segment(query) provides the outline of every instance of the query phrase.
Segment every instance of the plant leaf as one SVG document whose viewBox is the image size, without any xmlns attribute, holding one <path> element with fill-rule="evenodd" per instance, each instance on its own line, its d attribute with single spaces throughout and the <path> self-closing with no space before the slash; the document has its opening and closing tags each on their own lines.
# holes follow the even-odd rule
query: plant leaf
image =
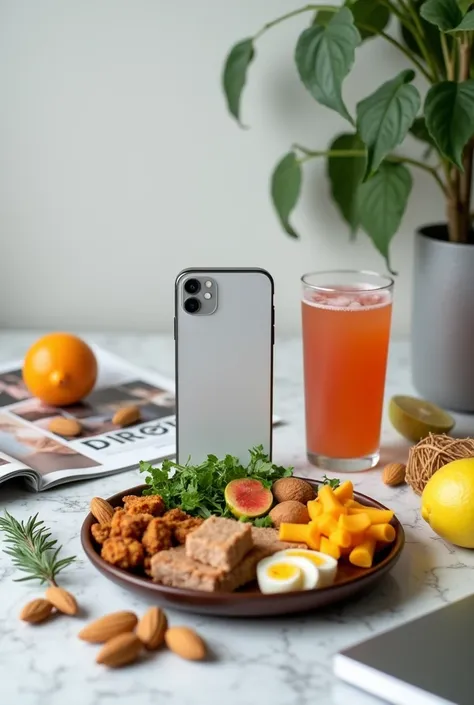
<svg viewBox="0 0 474 705">
<path fill-rule="evenodd" d="M 345 4 L 349 7 L 354 19 L 354 23 L 359 31 L 362 41 L 377 35 L 377 33 L 384 30 L 388 23 L 390 18 L 390 10 L 379 0 L 347 0 Z M 334 13 L 329 11 L 321 10 L 316 13 L 313 23 L 326 26 L 334 15 Z M 365 29 L 370 26 L 373 30 Z"/>
<path fill-rule="evenodd" d="M 281 223 L 285 231 L 291 236 L 297 238 L 298 235 L 289 222 L 289 218 L 298 200 L 300 194 L 302 178 L 302 172 L 300 164 L 297 159 L 295 153 L 291 151 L 283 157 L 277 165 L 273 173 L 271 181 L 271 197 Z"/>
<path fill-rule="evenodd" d="M 392 271 L 390 264 L 389 251 L 390 242 L 398 229 L 406 207 L 407 202 L 412 186 L 412 176 L 404 164 L 385 162 L 381 164 L 377 173 L 369 180 L 360 186 L 358 192 L 358 206 L 361 226 L 371 239 L 377 249 L 385 259 L 389 270 Z"/>
<path fill-rule="evenodd" d="M 474 10 L 472 10 L 466 14 L 458 25 L 454 28 L 448 31 L 451 33 L 455 33 L 463 31 L 470 31 L 474 30 Z"/>
<path fill-rule="evenodd" d="M 222 79 L 223 87 L 227 102 L 228 110 L 236 119 L 241 126 L 240 115 L 240 102 L 242 91 L 245 85 L 247 72 L 248 67 L 255 55 L 252 38 L 247 38 L 234 45 L 227 56 L 224 67 Z"/>
<path fill-rule="evenodd" d="M 414 120 L 421 103 L 420 96 L 417 89 L 410 84 L 416 74 L 411 70 L 405 70 L 392 80 L 383 84 L 372 94 L 358 103 L 357 108 L 357 130 L 368 149 L 367 176 L 375 172 L 386 155 L 394 148 L 402 142 Z"/>
<path fill-rule="evenodd" d="M 462 13 L 465 14 L 470 8 L 472 4 L 472 0 L 457 0 L 457 3 L 460 8 Z"/>
<path fill-rule="evenodd" d="M 421 5 L 420 14 L 423 19 L 432 24 L 438 27 L 439 30 L 446 32 L 458 26 L 462 19 L 463 14 L 456 0 L 428 0 Z"/>
<path fill-rule="evenodd" d="M 420 20 L 426 45 L 431 56 L 436 61 L 437 65 L 443 76 L 446 76 L 446 71 L 441 43 L 440 34 L 436 26 L 427 21 L 420 16 Z M 417 40 L 409 29 L 401 24 L 401 33 L 404 41 L 408 48 L 425 62 L 424 58 Z M 412 0 L 416 11 L 420 14 L 420 7 L 424 0 Z M 449 50 L 451 49 L 450 44 L 452 40 L 451 37 L 447 37 Z"/>
<path fill-rule="evenodd" d="M 426 122 L 424 117 L 417 117 L 414 121 L 409 131 L 415 138 L 432 146 L 435 146 L 435 143 L 428 130 L 426 126 Z"/>
<path fill-rule="evenodd" d="M 357 191 L 365 173 L 367 160 L 366 156 L 350 157 L 329 157 L 327 163 L 328 175 L 330 182 L 332 196 L 346 222 L 349 224 L 352 236 L 357 231 L 359 224 L 357 197 Z M 341 150 L 364 150 L 365 146 L 357 134 L 342 134 L 337 137 L 328 148 L 332 151 Z"/>
<path fill-rule="evenodd" d="M 462 160 L 462 153 L 465 146 L 474 133 L 474 122 L 472 118 L 474 107 L 474 80 L 471 79 L 460 83 L 445 81 L 431 87 L 425 99 L 424 111 L 427 128 L 441 154 L 450 160 L 454 165 L 463 171 Z"/>
<path fill-rule="evenodd" d="M 318 102 L 336 111 L 351 122 L 353 122 L 342 99 L 342 83 L 354 64 L 355 49 L 361 42 L 360 34 L 354 24 L 352 13 L 347 7 L 342 7 L 340 11 L 332 17 L 326 26 L 314 25 L 304 31 L 299 37 L 295 52 L 295 59 L 300 78 L 307 89 Z"/>
</svg>

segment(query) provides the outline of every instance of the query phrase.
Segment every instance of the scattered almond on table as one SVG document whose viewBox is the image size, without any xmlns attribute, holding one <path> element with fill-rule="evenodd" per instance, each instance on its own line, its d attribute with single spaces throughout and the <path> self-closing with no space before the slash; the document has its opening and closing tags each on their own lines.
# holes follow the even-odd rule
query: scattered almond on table
<svg viewBox="0 0 474 705">
<path fill-rule="evenodd" d="M 48 425 L 48 430 L 51 432 L 64 437 L 74 437 L 79 436 L 82 432 L 82 425 L 75 419 L 59 416 L 52 419 L 51 420 Z"/>
<path fill-rule="evenodd" d="M 73 616 L 78 613 L 78 605 L 76 600 L 72 594 L 59 586 L 51 586 L 46 590 L 45 599 L 60 612 L 67 615 Z"/>
<path fill-rule="evenodd" d="M 385 466 L 382 473 L 382 479 L 384 483 L 389 486 L 397 486 L 401 484 L 405 483 L 406 465 L 399 463 L 390 463 Z"/>
<path fill-rule="evenodd" d="M 130 405 L 118 409 L 112 419 L 113 424 L 121 427 L 125 427 L 131 425 L 140 421 L 141 417 L 140 409 L 134 405 Z"/>
<path fill-rule="evenodd" d="M 103 645 L 96 658 L 96 662 L 111 668 L 116 668 L 130 664 L 136 661 L 143 649 L 150 651 L 156 651 L 165 644 L 169 650 L 184 659 L 197 661 L 205 659 L 207 649 L 204 641 L 195 631 L 187 627 L 174 627 L 168 628 L 168 621 L 165 613 L 158 607 L 153 606 L 148 609 L 139 621 L 135 613 L 125 611 L 112 613 L 104 616 L 85 626 L 78 634 L 79 638 L 90 643 L 99 643 Z"/>
<path fill-rule="evenodd" d="M 38 598 L 31 601 L 24 606 L 19 616 L 21 620 L 33 624 L 37 624 L 46 620 L 50 615 L 53 609 L 53 605 L 45 599 Z"/>
</svg>

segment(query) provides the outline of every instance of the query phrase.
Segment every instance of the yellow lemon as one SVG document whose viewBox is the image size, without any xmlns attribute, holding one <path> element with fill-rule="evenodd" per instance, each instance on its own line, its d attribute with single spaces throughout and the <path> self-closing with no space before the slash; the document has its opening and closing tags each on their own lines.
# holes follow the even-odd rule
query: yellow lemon
<svg viewBox="0 0 474 705">
<path fill-rule="evenodd" d="M 474 548 L 474 458 L 455 460 L 441 468 L 430 479 L 424 489 L 422 496 L 421 513 L 423 518 L 438 535 L 456 545 L 467 548 Z"/>
</svg>

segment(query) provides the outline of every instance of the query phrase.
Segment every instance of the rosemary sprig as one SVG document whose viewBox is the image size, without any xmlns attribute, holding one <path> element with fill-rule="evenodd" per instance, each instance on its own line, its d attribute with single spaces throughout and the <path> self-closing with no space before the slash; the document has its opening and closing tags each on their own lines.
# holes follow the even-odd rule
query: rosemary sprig
<svg viewBox="0 0 474 705">
<path fill-rule="evenodd" d="M 59 559 L 58 556 L 63 546 L 57 546 L 57 540 L 51 539 L 51 535 L 43 521 L 38 520 L 38 514 L 28 519 L 26 523 L 20 522 L 6 511 L 4 517 L 0 517 L 0 529 L 4 534 L 4 540 L 8 547 L 3 552 L 11 557 L 14 565 L 21 571 L 29 574 L 25 577 L 17 579 L 16 582 L 38 580 L 42 584 L 47 582 L 55 586 L 58 573 L 71 564 L 76 558 L 75 556 Z"/>
</svg>

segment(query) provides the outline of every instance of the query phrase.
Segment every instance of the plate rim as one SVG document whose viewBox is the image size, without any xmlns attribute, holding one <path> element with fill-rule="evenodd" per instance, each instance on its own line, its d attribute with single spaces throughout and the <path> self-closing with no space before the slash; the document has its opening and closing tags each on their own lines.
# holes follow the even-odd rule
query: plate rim
<svg viewBox="0 0 474 705">
<path fill-rule="evenodd" d="M 86 516 L 81 527 L 80 537 L 83 549 L 90 562 L 102 573 L 107 573 L 112 577 L 121 582 L 142 590 L 147 590 L 154 594 L 180 598 L 184 602 L 194 603 L 198 601 L 211 607 L 216 605 L 245 604 L 248 600 L 259 601 L 268 604 L 272 602 L 294 601 L 296 596 L 316 594 L 323 595 L 352 584 L 360 584 L 368 580 L 381 571 L 385 572 L 391 564 L 397 561 L 404 547 L 406 538 L 403 526 L 395 513 L 394 516 L 397 535 L 390 552 L 372 569 L 365 574 L 358 575 L 343 582 L 320 588 L 298 592 L 266 594 L 258 592 L 247 593 L 243 592 L 209 592 L 162 585 L 151 580 L 116 567 L 106 562 L 97 551 L 92 540 L 90 529 L 95 520 L 90 511 Z M 116 493 L 106 500 L 114 506 L 127 494 L 137 494 L 148 486 L 144 483 L 135 486 Z M 366 500 L 369 507 L 374 505 L 378 508 L 387 510 L 388 508 L 376 499 L 355 490 L 354 495 L 359 500 Z M 310 478 L 295 476 L 295 478 L 304 480 L 313 486 L 321 486 L 324 482 Z"/>
</svg>

